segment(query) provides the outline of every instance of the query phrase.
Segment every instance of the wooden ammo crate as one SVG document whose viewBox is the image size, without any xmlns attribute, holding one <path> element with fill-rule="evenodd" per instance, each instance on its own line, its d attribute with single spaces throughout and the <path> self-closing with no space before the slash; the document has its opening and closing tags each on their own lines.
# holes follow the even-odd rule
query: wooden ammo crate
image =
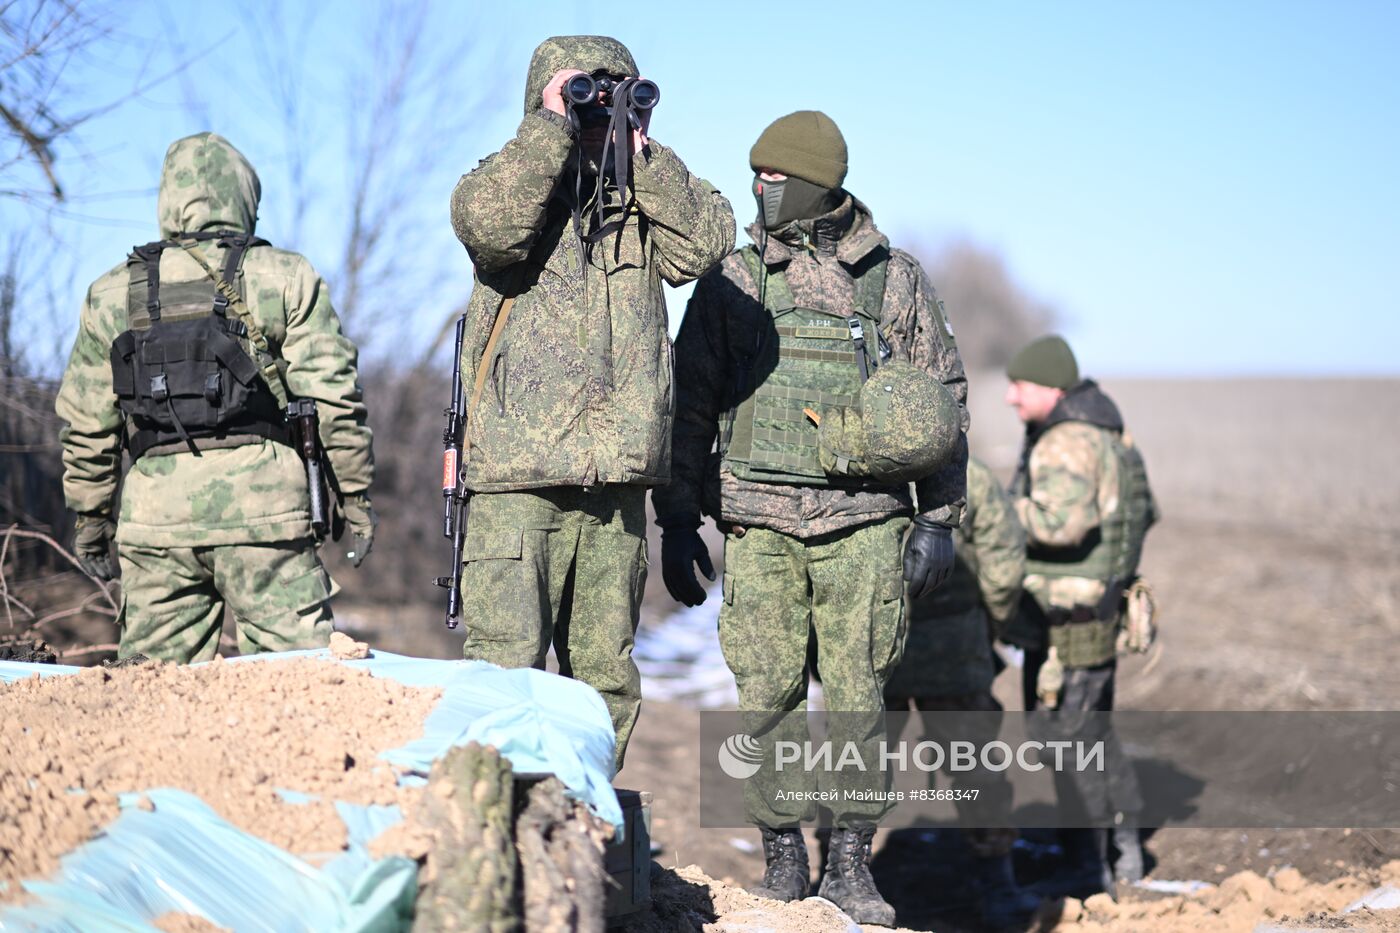
<svg viewBox="0 0 1400 933">
<path fill-rule="evenodd" d="M 624 831 L 620 839 L 614 839 L 605 850 L 605 871 L 613 883 L 607 886 L 605 909 L 605 915 L 610 925 L 616 924 L 637 913 L 650 907 L 650 889 L 651 845 L 650 838 L 652 793 L 620 789 L 616 791 L 623 814 Z"/>
</svg>

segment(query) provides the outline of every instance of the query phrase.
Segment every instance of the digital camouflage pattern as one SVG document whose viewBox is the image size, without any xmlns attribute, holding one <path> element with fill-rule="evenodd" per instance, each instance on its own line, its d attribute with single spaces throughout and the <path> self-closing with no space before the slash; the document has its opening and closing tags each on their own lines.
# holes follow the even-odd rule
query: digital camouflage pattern
<svg viewBox="0 0 1400 933">
<path fill-rule="evenodd" d="M 154 548 L 128 544 L 119 548 L 123 595 L 126 605 L 119 655 L 123 658 L 136 654 L 182 663 L 212 660 L 217 652 L 226 604 L 236 625 L 239 654 L 326 646 L 333 630 L 329 598 L 338 590 L 307 541 L 285 542 L 189 548 Z"/>
<path fill-rule="evenodd" d="M 903 660 L 884 689 L 887 697 L 952 698 L 989 692 L 995 673 L 991 644 L 993 634 L 1016 612 L 1025 568 L 1025 536 L 1010 499 L 986 465 L 976 458 L 968 459 L 967 506 L 962 525 L 953 533 L 957 557 L 950 580 L 930 595 L 909 603 L 909 631 Z"/>
<path fill-rule="evenodd" d="M 772 713 L 806 710 L 809 671 L 807 664 L 809 631 L 814 633 L 827 710 L 878 714 L 883 708 L 883 685 L 901 658 L 904 642 L 902 543 L 910 522 L 904 517 L 893 517 L 821 537 L 804 539 L 758 526 L 726 537 L 719 630 L 721 649 L 737 683 L 740 710 L 754 712 L 752 732 L 764 744 L 793 738 L 806 727 L 805 716 L 771 717 Z M 781 828 L 812 817 L 811 804 L 779 804 L 772 799 L 772 788 L 759 781 L 745 785 L 747 818 L 760 825 Z M 877 819 L 889 806 L 882 802 L 846 801 L 832 807 L 838 825 Z M 853 738 L 873 760 L 883 736 L 882 717 L 873 716 L 868 728 Z M 788 790 L 808 790 L 812 774 L 788 769 L 770 776 Z M 777 720 L 777 725 L 765 730 L 764 719 Z"/>
<path fill-rule="evenodd" d="M 466 486 L 478 492 L 606 483 L 659 484 L 669 479 L 672 363 L 662 282 L 679 285 L 698 277 L 733 246 L 734 224 L 728 201 L 706 182 L 692 175 L 673 151 L 653 140 L 632 162 L 636 210 L 621 218 L 622 197 L 610 190 L 603 212 L 605 220 L 622 222 L 621 228 L 584 250 L 572 228 L 576 147 L 562 117 L 542 109 L 539 92 L 556 71 L 569 67 L 635 73 L 635 66 L 623 46 L 606 37 L 561 37 L 542 43 L 529 70 L 526 113 L 514 138 L 460 181 L 452 196 L 452 223 L 475 265 L 476 286 L 471 295 L 462 361 L 464 383 L 473 386 L 479 360 L 489 370 L 484 393 L 467 426 Z M 480 360 L 505 294 L 516 296 L 507 324 L 490 360 Z"/>
<path fill-rule="evenodd" d="M 534 51 L 527 72 L 524 103 L 524 113 L 528 114 L 540 108 L 544 89 L 555 74 L 566 69 L 576 69 L 589 73 L 601 70 L 613 75 L 628 76 L 641 76 L 631 52 L 620 42 L 610 36 L 553 36 L 545 40 Z"/>
<path fill-rule="evenodd" d="M 297 452 L 284 445 L 257 438 L 239 438 L 240 446 L 222 447 L 203 441 L 199 458 L 186 451 L 142 456 L 126 474 L 116 540 L 120 545 L 171 548 L 308 540 L 311 536 L 306 476 Z M 373 477 L 371 438 L 357 375 L 355 347 L 343 334 L 326 285 L 302 255 L 269 246 L 247 251 L 240 284 L 248 306 L 267 337 L 293 395 L 318 401 L 322 440 L 342 491 L 348 495 L 366 492 Z M 78 332 L 55 405 L 66 426 L 62 432 L 65 494 L 69 507 L 80 513 L 111 514 L 121 469 L 122 418 L 113 389 L 109 353 L 113 340 L 127 328 L 128 271 L 124 261 L 92 284 L 80 315 Z M 220 228 L 253 233 L 260 189 L 253 167 L 230 143 L 215 134 L 203 133 L 174 142 L 166 154 L 158 199 L 161 237 Z M 162 253 L 162 282 L 198 281 L 206 276 L 193 259 L 177 249 Z M 214 267 L 221 268 L 224 250 L 208 241 L 197 246 Z"/>
<path fill-rule="evenodd" d="M 961 452 L 962 414 L 948 389 L 927 374 L 906 362 L 891 361 L 878 368 L 861 388 L 858 405 L 824 413 L 819 428 L 820 464 L 829 474 L 870 477 L 885 484 L 911 482 L 925 477 Z"/>
<path fill-rule="evenodd" d="M 746 527 L 763 527 L 804 539 L 915 511 L 907 486 L 871 483 L 837 488 L 752 482 L 737 477 L 726 467 L 719 470 L 719 496 L 704 492 L 716 466 L 710 455 L 722 414 L 731 406 L 742 368 L 751 360 L 761 340 L 776 345 L 772 315 L 760 305 L 758 282 L 737 251 L 698 282 L 676 340 L 677 411 L 673 436 L 672 483 L 652 492 L 659 520 L 699 519 L 703 502 L 724 521 Z M 769 267 L 781 266 L 797 305 L 849 317 L 857 303 L 856 282 L 849 270 L 875 250 L 889 247 L 866 206 L 849 196 L 836 210 L 814 220 L 793 222 L 768 234 L 763 258 Z M 934 290 L 916 260 L 900 250 L 890 251 L 880 328 L 896 360 L 913 364 L 941 381 L 957 401 L 965 431 L 966 381 L 958 351 Z M 966 439 L 960 437 L 958 454 L 943 468 L 917 484 L 918 511 L 935 520 L 957 525 L 964 505 Z M 756 223 L 748 231 L 757 243 L 764 233 Z"/>
<path fill-rule="evenodd" d="M 645 531 L 645 492 L 641 487 L 611 486 L 595 492 L 573 487 L 474 496 L 467 521 L 462 588 L 467 629 L 464 655 L 510 668 L 542 667 L 552 644 L 562 673 L 582 680 L 599 691 L 610 710 L 617 739 L 615 767 L 621 768 L 626 745 L 641 706 L 640 674 L 631 656 L 647 570 Z"/>
<path fill-rule="evenodd" d="M 998 712 L 1002 709 L 990 692 L 996 673 L 991 646 L 993 632 L 1016 612 L 1025 564 L 1025 537 L 1009 497 L 982 460 L 968 458 L 967 505 L 962 525 L 953 533 L 957 557 L 950 579 L 930 596 L 910 601 L 908 633 L 904 657 L 884 689 L 890 709 L 912 709 L 935 714 L 925 719 L 921 740 L 943 743 L 969 736 L 944 734 L 937 712 Z M 977 807 L 1009 806 L 1012 790 L 1003 773 L 982 771 L 974 774 L 955 772 L 950 775 L 952 787 L 978 791 L 978 804 L 960 807 L 959 816 L 975 824 Z M 971 828 L 964 833 L 975 858 L 1000 858 L 1008 853 L 1018 834 L 1010 829 Z M 989 722 L 989 740 L 995 737 Z"/>
<path fill-rule="evenodd" d="M 527 76 L 525 116 L 514 138 L 460 180 L 452 195 L 452 226 L 474 262 L 476 284 L 470 299 L 461 365 L 465 385 L 474 386 L 478 367 L 487 367 L 480 402 L 468 414 L 463 482 L 473 491 L 464 552 L 465 656 L 512 666 L 539 665 L 552 641 L 564 671 L 600 691 L 613 714 L 619 768 L 640 703 L 640 678 L 631 656 L 646 569 L 644 484 L 665 483 L 669 477 L 672 361 L 662 282 L 679 285 L 702 274 L 732 248 L 735 224 L 728 202 L 708 183 L 691 175 L 674 152 L 653 141 L 632 161 L 635 209 L 622 216 L 623 199 L 615 189 L 606 192 L 601 219 L 621 226 L 585 250 L 574 230 L 572 219 L 579 158 L 563 117 L 542 108 L 541 91 L 556 72 L 568 68 L 636 75 L 636 66 L 626 48 L 608 37 L 555 37 L 537 48 Z M 483 354 L 506 295 L 515 298 L 490 359 Z"/>
</svg>

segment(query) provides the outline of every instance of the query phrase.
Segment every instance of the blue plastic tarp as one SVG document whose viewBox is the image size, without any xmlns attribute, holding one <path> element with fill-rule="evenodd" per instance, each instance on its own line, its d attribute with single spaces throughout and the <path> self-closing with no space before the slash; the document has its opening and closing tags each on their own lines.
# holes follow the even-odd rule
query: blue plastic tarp
<svg viewBox="0 0 1400 933">
<path fill-rule="evenodd" d="M 8 683 L 34 676 L 46 677 L 71 674 L 80 672 L 83 668 L 75 666 L 8 661 L 0 661 L 0 683 Z"/>
<path fill-rule="evenodd" d="M 622 831 L 622 812 L 611 784 L 615 741 L 610 715 L 600 695 L 583 682 L 532 669 L 503 669 L 486 662 L 422 659 L 375 651 L 371 658 L 339 662 L 414 687 L 442 687 L 443 695 L 425 723 L 422 736 L 380 755 L 385 760 L 424 775 L 450 748 L 470 742 L 494 746 L 519 774 L 552 774 L 558 777 L 572 796 L 590 806 L 598 816 Z M 306 657 L 332 659 L 328 649 L 246 656 L 232 662 L 248 662 Z"/>
<path fill-rule="evenodd" d="M 32 897 L 23 905 L 0 909 L 0 931 L 79 931 L 95 933 L 154 930 L 148 922 L 168 910 L 192 913 L 238 931 L 328 930 L 372 932 L 405 929 L 416 889 L 416 864 L 403 858 L 370 859 L 367 842 L 403 818 L 397 807 L 365 807 L 334 801 L 348 832 L 349 848 L 318 868 L 228 824 L 195 796 L 173 789 L 146 790 L 155 810 L 133 809 L 124 798 L 122 815 L 102 834 L 66 857 L 56 878 L 24 883 Z M 610 717 L 600 695 L 580 682 L 535 670 L 504 670 L 483 662 L 431 660 L 375 652 L 371 658 L 339 662 L 411 686 L 439 686 L 444 693 L 424 724 L 423 734 L 380 756 L 410 772 L 405 781 L 419 781 L 451 747 L 474 741 L 495 746 L 520 774 L 555 774 L 573 795 L 621 831 L 622 813 L 611 784 L 614 740 Z M 0 662 L 0 681 L 77 673 L 78 667 Z M 235 662 L 273 661 L 301 657 L 334 660 L 327 649 L 248 656 Z M 288 791 L 283 796 L 291 802 L 310 798 Z"/>
<path fill-rule="evenodd" d="M 24 887 L 32 896 L 28 903 L 0 912 L 1 930 L 97 933 L 154 929 L 148 922 L 169 911 L 192 914 L 233 930 L 278 933 L 311 930 L 332 930 L 347 933 L 390 933 L 404 929 L 412 916 L 418 866 L 413 861 L 396 856 L 371 862 L 363 848 L 369 839 L 352 837 L 346 855 L 364 859 L 359 872 L 329 872 L 315 867 L 227 823 L 197 797 L 174 789 L 156 789 L 145 793 L 155 809 L 146 812 L 125 798 L 121 815 L 104 832 L 65 858 L 55 880 L 25 882 Z"/>
</svg>

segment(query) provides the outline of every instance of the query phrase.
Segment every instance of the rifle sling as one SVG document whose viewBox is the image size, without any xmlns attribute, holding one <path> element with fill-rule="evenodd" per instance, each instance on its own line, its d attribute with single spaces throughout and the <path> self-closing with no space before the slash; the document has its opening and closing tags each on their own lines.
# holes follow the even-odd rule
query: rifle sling
<svg viewBox="0 0 1400 933">
<path fill-rule="evenodd" d="M 260 373 L 264 382 L 278 402 L 279 408 L 285 411 L 289 400 L 287 390 L 270 349 L 270 345 L 251 311 L 247 307 L 238 291 L 206 261 L 192 242 L 182 239 L 177 243 L 202 269 L 214 284 L 216 289 L 227 301 L 229 307 L 246 327 L 250 341 L 261 358 Z"/>
<path fill-rule="evenodd" d="M 467 429 L 464 433 L 463 448 L 464 462 L 468 459 L 470 452 L 470 429 L 485 386 L 490 361 L 493 357 L 500 338 L 506 327 L 515 299 L 513 295 L 503 299 L 483 352 L 477 364 L 473 390 L 466 414 Z"/>
</svg>

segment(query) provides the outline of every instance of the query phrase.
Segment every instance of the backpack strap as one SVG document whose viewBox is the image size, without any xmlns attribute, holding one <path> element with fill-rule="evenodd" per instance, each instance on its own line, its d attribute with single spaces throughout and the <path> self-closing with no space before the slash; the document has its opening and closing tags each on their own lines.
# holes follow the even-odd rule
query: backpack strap
<svg viewBox="0 0 1400 933">
<path fill-rule="evenodd" d="M 131 281 L 128 289 L 136 289 L 144 277 L 146 295 L 144 304 L 130 307 L 128 328 L 143 329 L 160 320 L 159 281 L 159 263 L 162 252 L 170 245 L 167 241 L 156 241 L 135 247 L 127 259 Z"/>
<path fill-rule="evenodd" d="M 271 245 L 265 240 L 245 234 L 234 234 L 219 237 L 219 245 L 227 250 L 222 274 L 225 281 L 231 283 L 236 282 L 247 250 L 253 246 Z M 214 312 L 225 317 L 230 304 L 224 294 L 216 289 L 214 304 Z"/>
<path fill-rule="evenodd" d="M 259 368 L 263 380 L 276 399 L 280 409 L 286 410 L 289 394 L 281 373 L 271 352 L 269 342 L 236 288 L 231 285 L 226 278 L 214 269 L 195 246 L 198 241 L 209 237 L 187 237 L 179 239 L 176 243 L 191 256 L 213 282 L 218 293 L 225 301 L 227 306 L 242 322 L 247 330 L 249 338 L 256 349 L 261 360 Z M 238 261 L 241 261 L 243 250 L 238 250 Z M 246 246 L 256 244 L 250 241 Z"/>
</svg>

